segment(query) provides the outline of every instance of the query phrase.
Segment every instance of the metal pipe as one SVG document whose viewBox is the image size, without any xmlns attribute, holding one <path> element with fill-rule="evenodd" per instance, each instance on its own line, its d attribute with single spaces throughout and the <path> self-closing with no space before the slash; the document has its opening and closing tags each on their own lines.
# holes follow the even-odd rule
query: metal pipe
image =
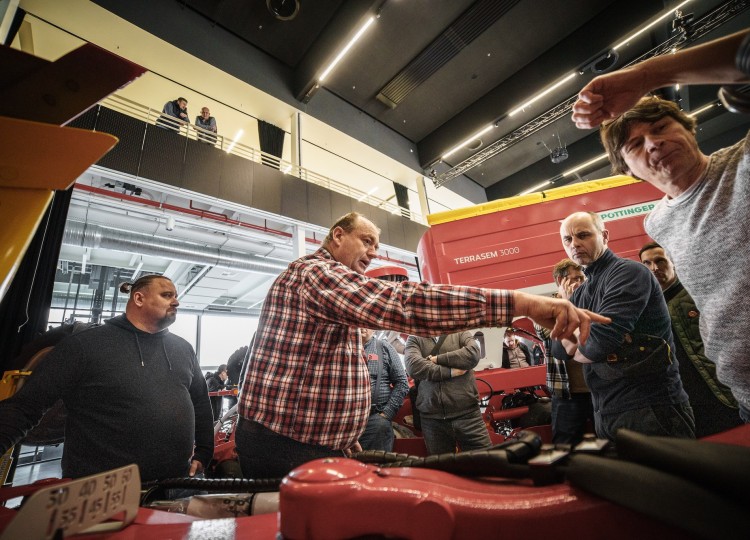
<svg viewBox="0 0 750 540">
<path fill-rule="evenodd" d="M 119 230 L 92 224 L 85 225 L 81 223 L 67 221 L 62 243 L 69 245 L 112 250 L 173 259 L 182 262 L 210 265 L 230 269 L 242 270 L 275 276 L 288 267 L 286 263 L 270 262 L 248 253 L 197 244 L 170 238 L 159 237 L 136 232 Z"/>
</svg>

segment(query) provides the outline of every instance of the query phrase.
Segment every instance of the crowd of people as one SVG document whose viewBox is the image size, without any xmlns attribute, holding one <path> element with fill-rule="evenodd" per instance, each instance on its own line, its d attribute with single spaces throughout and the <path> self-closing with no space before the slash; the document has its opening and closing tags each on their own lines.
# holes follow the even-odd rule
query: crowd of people
<svg viewBox="0 0 750 540">
<path fill-rule="evenodd" d="M 609 249 L 610 233 L 598 214 L 576 210 L 560 226 L 561 249 L 569 256 L 552 269 L 558 298 L 477 287 L 371 279 L 364 273 L 378 254 L 380 230 L 372 221 L 353 211 L 335 222 L 318 250 L 293 262 L 276 279 L 268 292 L 240 382 L 236 444 L 243 475 L 248 478 L 280 477 L 313 458 L 351 455 L 363 448 L 392 449 L 390 423 L 408 391 L 407 372 L 419 385 L 417 402 L 427 449 L 434 453 L 489 447 L 490 440 L 479 410 L 473 369 L 479 360 L 479 346 L 467 329 L 510 326 L 515 316 L 531 317 L 547 346 L 547 384 L 552 392 L 554 442 L 575 444 L 590 424 L 600 437 L 614 440 L 621 427 L 647 434 L 691 438 L 750 421 L 750 359 L 744 349 L 743 293 L 750 285 L 744 263 L 750 219 L 750 139 L 706 157 L 695 140 L 695 121 L 671 102 L 643 94 L 670 84 L 739 82 L 748 77 L 735 67 L 734 55 L 749 32 L 744 32 L 595 78 L 580 93 L 571 118 L 581 129 L 602 125 L 601 136 L 614 170 L 640 178 L 663 190 L 665 197 L 644 221 L 647 233 L 657 242 L 642 246 L 640 262 L 621 258 Z M 61 341 L 18 394 L 0 403 L 0 454 L 16 443 L 60 397 L 69 410 L 62 467 L 65 476 L 74 478 L 136 462 L 144 480 L 197 474 L 212 460 L 212 412 L 206 381 L 190 344 L 168 331 L 179 307 L 175 285 L 166 277 L 150 275 L 122 288 L 129 296 L 125 314 Z M 385 341 L 373 337 L 373 329 L 411 335 L 404 349 L 405 373 L 396 351 Z M 508 367 L 524 367 L 530 360 L 508 332 Z M 180 98 L 165 105 L 164 114 L 188 123 L 187 100 Z M 205 107 L 196 123 L 215 133 L 216 124 Z M 220 387 L 227 377 L 226 365 L 210 377 Z"/>
</svg>

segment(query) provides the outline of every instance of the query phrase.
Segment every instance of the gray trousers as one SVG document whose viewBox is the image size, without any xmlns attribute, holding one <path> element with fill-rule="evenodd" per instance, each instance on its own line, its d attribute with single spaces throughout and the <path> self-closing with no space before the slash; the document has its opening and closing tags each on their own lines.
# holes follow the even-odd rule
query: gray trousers
<svg viewBox="0 0 750 540">
<path fill-rule="evenodd" d="M 421 425 L 427 449 L 430 455 L 456 452 L 457 444 L 462 451 L 490 448 L 492 443 L 478 407 L 458 417 L 447 419 L 428 418 L 424 416 L 421 417 Z"/>
</svg>

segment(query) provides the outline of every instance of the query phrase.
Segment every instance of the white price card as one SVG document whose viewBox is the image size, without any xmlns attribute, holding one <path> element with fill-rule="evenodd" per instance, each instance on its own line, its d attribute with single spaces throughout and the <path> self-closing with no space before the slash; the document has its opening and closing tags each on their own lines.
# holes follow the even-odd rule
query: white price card
<svg viewBox="0 0 750 540">
<path fill-rule="evenodd" d="M 0 536 L 0 540 L 52 539 L 59 530 L 63 536 L 70 536 L 99 524 L 119 513 L 124 512 L 124 519 L 116 524 L 121 528 L 131 523 L 135 518 L 138 511 L 141 487 L 138 467 L 133 464 L 124 467 L 41 489 L 28 498 L 13 519 Z"/>
</svg>

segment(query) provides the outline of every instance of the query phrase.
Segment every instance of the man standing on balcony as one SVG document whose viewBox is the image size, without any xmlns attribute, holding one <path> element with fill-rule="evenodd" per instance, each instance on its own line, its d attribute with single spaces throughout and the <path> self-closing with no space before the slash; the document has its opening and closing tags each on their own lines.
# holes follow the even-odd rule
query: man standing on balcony
<svg viewBox="0 0 750 540">
<path fill-rule="evenodd" d="M 157 123 L 161 127 L 163 127 L 177 131 L 181 125 L 189 122 L 189 118 L 187 108 L 188 101 L 184 97 L 180 97 L 175 100 L 167 102 L 164 106 L 162 111 L 163 115 L 171 118 L 161 117 Z"/>
<path fill-rule="evenodd" d="M 198 140 L 206 143 L 215 144 L 217 139 L 215 135 L 211 135 L 217 133 L 217 124 L 215 118 L 211 116 L 208 107 L 202 107 L 200 115 L 196 117 L 195 126 L 205 131 L 198 131 Z"/>
</svg>

